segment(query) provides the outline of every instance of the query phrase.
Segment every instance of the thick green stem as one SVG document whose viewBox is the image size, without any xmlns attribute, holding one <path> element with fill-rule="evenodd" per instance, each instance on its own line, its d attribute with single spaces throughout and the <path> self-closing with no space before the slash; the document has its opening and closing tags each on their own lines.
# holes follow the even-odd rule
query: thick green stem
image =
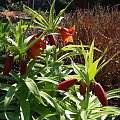
<svg viewBox="0 0 120 120">
<path fill-rule="evenodd" d="M 87 90 L 86 97 L 86 110 L 88 108 L 89 104 L 89 96 L 90 98 L 89 90 L 89 86 L 87 86 Z"/>
</svg>

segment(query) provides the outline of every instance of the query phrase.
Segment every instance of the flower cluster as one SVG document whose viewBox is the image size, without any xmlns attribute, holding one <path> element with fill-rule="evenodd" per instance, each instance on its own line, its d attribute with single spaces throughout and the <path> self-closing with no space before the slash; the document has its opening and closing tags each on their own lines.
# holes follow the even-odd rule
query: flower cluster
<svg viewBox="0 0 120 120">
<path fill-rule="evenodd" d="M 14 63 L 14 55 L 10 54 L 9 54 L 6 59 L 4 67 L 2 71 L 4 76 L 7 76 L 11 70 Z M 21 61 L 20 59 L 20 66 L 19 67 L 20 75 L 24 75 L 27 71 L 27 60 L 22 59 Z"/>
<path fill-rule="evenodd" d="M 103 88 L 99 83 L 96 83 L 96 85 L 93 81 L 89 84 L 88 88 L 86 82 L 82 81 L 80 82 L 80 86 L 79 90 L 80 88 L 80 93 L 81 95 L 85 95 L 86 93 L 86 89 L 89 89 L 89 92 L 94 91 L 96 92 L 94 92 L 97 97 L 98 97 L 98 99 L 103 106 L 107 106 L 108 104 L 108 102 L 107 97 Z M 65 91 L 69 89 L 67 88 L 69 88 L 75 84 L 77 83 L 77 79 L 75 78 L 71 78 L 69 79 L 68 79 L 64 81 L 63 81 L 59 84 L 57 85 L 57 89 Z"/>
<path fill-rule="evenodd" d="M 33 59 L 35 59 L 36 56 L 40 56 L 40 52 L 39 50 L 41 47 L 44 51 L 46 48 L 46 43 L 48 38 L 48 43 L 51 45 L 56 45 L 57 47 L 57 40 L 54 34 L 47 34 L 49 35 L 44 35 L 42 39 L 38 40 L 27 52 L 27 56 Z M 75 26 L 73 26 L 73 27 L 69 29 L 65 28 L 60 28 L 60 34 L 62 38 L 63 43 L 65 46 L 68 42 L 69 43 L 73 42 L 73 36 L 75 33 Z M 28 45 L 33 41 L 37 39 L 41 34 L 41 32 L 31 38 L 28 43 L 27 45 Z"/>
</svg>

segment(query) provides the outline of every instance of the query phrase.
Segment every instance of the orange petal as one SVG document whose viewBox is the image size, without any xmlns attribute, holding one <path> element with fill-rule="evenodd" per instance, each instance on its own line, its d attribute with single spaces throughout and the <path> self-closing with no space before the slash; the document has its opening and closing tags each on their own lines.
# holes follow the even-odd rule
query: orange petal
<svg viewBox="0 0 120 120">
<path fill-rule="evenodd" d="M 65 45 L 69 42 L 73 42 L 73 39 L 72 34 L 69 33 L 65 28 L 61 28 L 60 32 L 62 37 L 63 43 Z"/>
<path fill-rule="evenodd" d="M 69 43 L 73 42 L 73 37 L 72 36 L 68 36 L 64 41 L 64 45 L 67 45 L 65 44 Z"/>
<path fill-rule="evenodd" d="M 28 45 L 33 41 L 38 38 L 41 34 L 42 33 L 38 33 L 38 34 L 32 37 L 29 41 L 27 45 Z M 36 42 L 33 46 L 37 48 L 35 49 L 41 48 L 39 47 L 40 41 L 40 40 Z"/>
<path fill-rule="evenodd" d="M 75 24 L 72 28 L 68 29 L 68 32 L 73 35 L 75 34 Z"/>
<path fill-rule="evenodd" d="M 36 56 L 40 56 L 40 52 L 38 48 L 37 50 L 34 46 L 30 48 L 27 52 L 27 54 L 30 58 L 35 59 Z"/>
<path fill-rule="evenodd" d="M 36 49 L 42 48 L 43 50 L 46 49 L 46 41 L 44 36 L 42 41 L 42 39 L 41 39 L 35 43 L 32 47 L 34 46 Z M 41 34 L 42 33 L 38 33 L 38 34 L 32 37 L 28 43 L 28 45 L 34 40 L 38 38 Z"/>
</svg>

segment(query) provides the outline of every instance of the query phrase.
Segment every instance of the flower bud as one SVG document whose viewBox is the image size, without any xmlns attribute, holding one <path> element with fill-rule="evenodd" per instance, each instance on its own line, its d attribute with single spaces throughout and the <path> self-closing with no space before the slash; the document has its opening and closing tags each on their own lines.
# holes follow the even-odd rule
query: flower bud
<svg viewBox="0 0 120 120">
<path fill-rule="evenodd" d="M 83 81 L 81 81 L 80 86 L 80 94 L 83 95 L 86 93 L 86 83 Z"/>
<path fill-rule="evenodd" d="M 5 60 L 5 65 L 3 69 L 3 74 L 4 76 L 8 75 L 12 68 L 12 66 L 14 62 L 14 56 L 10 54 L 9 56 L 8 54 L 6 61 Z"/>
<path fill-rule="evenodd" d="M 56 45 L 57 47 L 57 41 L 54 35 L 50 34 L 48 36 L 49 44 L 52 45 Z"/>
<path fill-rule="evenodd" d="M 26 60 L 22 60 L 20 65 L 20 69 L 18 70 L 20 70 L 20 74 L 23 75 L 26 73 L 27 69 L 27 61 Z"/>
<path fill-rule="evenodd" d="M 94 90 L 95 86 L 95 84 L 92 80 L 89 85 L 89 90 L 90 92 Z"/>
<path fill-rule="evenodd" d="M 108 102 L 106 94 L 102 86 L 98 83 L 95 85 L 95 93 L 98 98 L 100 102 L 103 106 L 107 106 L 108 104 Z"/>
<path fill-rule="evenodd" d="M 68 79 L 64 81 L 63 81 L 59 84 L 57 85 L 57 89 L 66 91 L 67 89 L 77 83 L 77 79 L 75 78 L 72 78 Z"/>
</svg>

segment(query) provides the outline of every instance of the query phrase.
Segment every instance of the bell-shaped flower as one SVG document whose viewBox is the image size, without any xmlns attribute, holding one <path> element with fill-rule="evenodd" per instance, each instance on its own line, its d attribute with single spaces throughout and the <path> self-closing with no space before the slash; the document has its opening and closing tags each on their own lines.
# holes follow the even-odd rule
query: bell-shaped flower
<svg viewBox="0 0 120 120">
<path fill-rule="evenodd" d="M 57 47 L 57 42 L 56 38 L 54 34 L 49 34 L 48 37 L 48 41 L 50 45 L 56 45 Z"/>
<path fill-rule="evenodd" d="M 69 29 L 65 28 L 61 28 L 60 30 L 61 38 L 62 36 L 63 44 L 66 45 L 68 43 L 72 43 L 73 41 L 73 36 L 75 33 L 75 26 L 73 26 L 73 27 Z"/>
<path fill-rule="evenodd" d="M 35 59 L 36 56 L 40 56 L 40 51 L 39 50 L 41 47 L 44 51 L 46 48 L 46 38 L 44 35 L 44 37 L 36 42 L 27 52 L 28 57 L 33 58 L 31 59 Z M 37 39 L 41 34 L 42 33 L 38 33 L 38 34 L 32 37 L 29 41 L 27 45 L 28 45 L 33 41 Z"/>
</svg>

